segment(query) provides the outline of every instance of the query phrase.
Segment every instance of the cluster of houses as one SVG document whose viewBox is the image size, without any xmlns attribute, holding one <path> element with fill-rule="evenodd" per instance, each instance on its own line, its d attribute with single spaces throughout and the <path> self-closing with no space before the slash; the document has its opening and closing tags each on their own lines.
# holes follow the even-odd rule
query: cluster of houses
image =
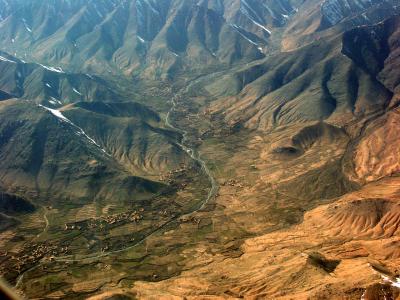
<svg viewBox="0 0 400 300">
<path fill-rule="evenodd" d="M 58 255 L 61 253 L 66 254 L 68 250 L 68 246 L 62 247 L 57 246 L 59 245 L 39 244 L 33 244 L 30 248 L 23 252 L 24 254 L 20 256 L 11 256 L 11 260 L 16 262 L 14 264 L 16 272 L 21 272 L 24 267 L 35 264 L 35 263 L 43 258 L 52 261 L 56 255 Z"/>
<path fill-rule="evenodd" d="M 243 188 L 243 184 L 242 184 L 236 180 L 235 179 L 232 179 L 228 180 L 221 185 L 225 186 L 229 186 Z"/>
<path fill-rule="evenodd" d="M 125 221 L 126 222 L 133 222 L 138 223 L 143 217 L 142 213 L 144 212 L 144 208 L 141 208 L 132 212 L 126 212 L 118 214 L 111 215 L 97 219 L 92 219 L 88 220 L 87 224 L 85 224 L 87 228 L 92 229 L 99 227 L 102 228 L 106 225 L 110 225 Z M 81 230 L 83 226 L 84 222 L 80 222 L 78 223 L 66 223 L 64 226 L 64 230 Z"/>
</svg>

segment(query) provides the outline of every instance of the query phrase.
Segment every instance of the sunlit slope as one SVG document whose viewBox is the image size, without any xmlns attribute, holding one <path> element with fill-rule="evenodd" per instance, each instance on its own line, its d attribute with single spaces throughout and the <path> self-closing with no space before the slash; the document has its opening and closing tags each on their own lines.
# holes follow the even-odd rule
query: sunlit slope
<svg viewBox="0 0 400 300">
<path fill-rule="evenodd" d="M 71 1 L 5 1 L 6 9 L 1 10 L 0 31 L 0 48 L 28 61 L 37 61 L 70 69 L 100 74 L 109 72 L 139 75 L 146 78 L 173 77 L 184 72 L 231 65 L 263 57 L 268 51 L 270 32 L 285 25 L 289 16 L 294 13 L 299 1 L 268 1 L 264 4 L 257 1 L 191 1 L 176 0 L 158 1 L 131 0 L 93 1 L 89 0 Z"/>
<path fill-rule="evenodd" d="M 174 169 L 178 169 L 190 160 L 176 144 L 179 137 L 173 132 L 160 128 L 161 122 L 158 115 L 136 104 L 109 104 L 105 114 L 100 114 L 104 107 L 82 103 L 57 111 L 22 100 L 9 100 L 1 102 L 1 146 L 0 150 L 2 175 L 1 184 L 6 190 L 49 203 L 62 199 L 77 203 L 98 199 L 102 201 L 131 201 L 155 194 L 166 188 L 165 184 L 154 182 L 159 180 L 159 174 Z M 138 176 L 150 177 L 154 180 L 145 179 Z"/>
</svg>

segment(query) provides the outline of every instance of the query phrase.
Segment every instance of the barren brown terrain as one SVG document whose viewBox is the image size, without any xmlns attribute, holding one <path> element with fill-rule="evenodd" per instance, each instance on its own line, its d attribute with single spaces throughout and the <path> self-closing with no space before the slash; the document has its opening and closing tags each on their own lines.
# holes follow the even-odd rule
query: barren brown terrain
<svg viewBox="0 0 400 300">
<path fill-rule="evenodd" d="M 398 0 L 109 0 L 102 1 L 81 0 L 0 0 L 0 217 L 0 274 L 23 299 L 225 299 L 400 299 L 400 4 Z"/>
</svg>

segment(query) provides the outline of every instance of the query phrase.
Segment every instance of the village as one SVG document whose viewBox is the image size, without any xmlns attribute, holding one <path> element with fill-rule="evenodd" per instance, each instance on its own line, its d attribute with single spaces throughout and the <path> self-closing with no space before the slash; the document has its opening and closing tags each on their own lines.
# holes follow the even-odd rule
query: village
<svg viewBox="0 0 400 300">
<path fill-rule="evenodd" d="M 104 217 L 96 218 L 92 218 L 80 222 L 72 223 L 65 223 L 64 228 L 65 231 L 70 230 L 80 230 L 84 228 L 93 229 L 97 228 L 102 229 L 106 228 L 107 225 L 112 225 L 117 224 L 123 222 L 133 222 L 137 223 L 144 218 L 143 217 L 144 208 L 140 208 L 139 210 L 135 210 L 132 212 L 126 212 L 118 214 L 109 215 Z"/>
<path fill-rule="evenodd" d="M 2 272 L 7 271 L 5 274 L 12 275 L 13 272 L 19 274 L 23 272 L 36 264 L 41 260 L 52 261 L 58 256 L 67 254 L 68 250 L 68 246 L 58 245 L 46 243 L 33 243 L 32 245 L 26 246 L 18 253 L 8 252 L 0 253 L 1 257 L 7 258 L 7 264 L 4 263 Z"/>
</svg>

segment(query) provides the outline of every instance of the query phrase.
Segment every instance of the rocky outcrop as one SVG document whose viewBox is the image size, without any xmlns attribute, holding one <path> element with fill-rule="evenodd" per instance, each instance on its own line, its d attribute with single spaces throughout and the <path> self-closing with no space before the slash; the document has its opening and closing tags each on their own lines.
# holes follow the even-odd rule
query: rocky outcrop
<svg viewBox="0 0 400 300">
<path fill-rule="evenodd" d="M 399 142 L 400 138 L 400 134 L 398 129 L 400 125 L 400 109 L 395 109 L 372 123 L 368 126 L 365 134 L 355 149 L 354 160 L 356 180 L 363 182 L 368 182 L 378 180 L 387 176 L 397 175 L 400 171 L 400 147 Z"/>
</svg>

